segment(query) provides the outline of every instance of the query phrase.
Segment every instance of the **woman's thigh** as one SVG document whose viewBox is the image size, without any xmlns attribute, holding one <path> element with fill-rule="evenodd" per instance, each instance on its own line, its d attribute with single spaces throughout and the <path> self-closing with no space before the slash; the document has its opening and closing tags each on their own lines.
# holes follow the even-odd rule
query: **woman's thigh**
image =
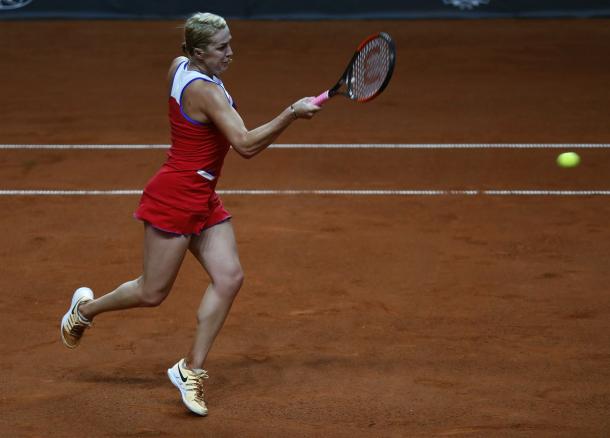
<svg viewBox="0 0 610 438">
<path fill-rule="evenodd" d="M 230 221 L 226 221 L 205 230 L 198 236 L 192 236 L 189 248 L 194 255 L 209 274 L 213 281 L 226 276 L 233 277 L 242 275 L 242 271 L 238 253 L 236 241 L 233 228 Z"/>
<path fill-rule="evenodd" d="M 144 260 L 143 273 L 143 277 L 145 288 L 150 290 L 155 291 L 171 288 L 183 261 L 190 242 L 190 237 L 171 234 L 158 230 L 149 224 L 145 224 Z"/>
</svg>

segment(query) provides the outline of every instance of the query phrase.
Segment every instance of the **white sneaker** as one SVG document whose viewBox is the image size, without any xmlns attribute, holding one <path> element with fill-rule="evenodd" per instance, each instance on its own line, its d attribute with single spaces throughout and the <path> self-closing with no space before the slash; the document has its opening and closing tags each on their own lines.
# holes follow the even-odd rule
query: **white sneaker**
<svg viewBox="0 0 610 438">
<path fill-rule="evenodd" d="M 171 381 L 180 391 L 183 402 L 190 411 L 202 416 L 206 416 L 208 412 L 204 398 L 203 380 L 208 379 L 207 371 L 203 370 L 190 370 L 185 367 L 185 359 L 182 359 L 167 371 L 168 376 Z"/>
<path fill-rule="evenodd" d="M 62 319 L 60 328 L 62 341 L 65 346 L 71 349 L 77 347 L 84 332 L 84 330 L 91 326 L 91 322 L 84 319 L 77 310 L 79 305 L 80 304 L 94 299 L 93 291 L 86 287 L 81 287 L 76 290 L 73 295 L 70 307 Z"/>
</svg>

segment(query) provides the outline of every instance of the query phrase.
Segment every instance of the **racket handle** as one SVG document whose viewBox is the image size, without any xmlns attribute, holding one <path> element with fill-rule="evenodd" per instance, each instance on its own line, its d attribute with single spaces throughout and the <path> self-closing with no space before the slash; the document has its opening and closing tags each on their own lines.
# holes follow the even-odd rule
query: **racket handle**
<svg viewBox="0 0 610 438">
<path fill-rule="evenodd" d="M 326 102 L 330 97 L 329 95 L 329 91 L 327 90 L 318 96 L 313 99 L 312 103 L 318 106 L 320 106 Z"/>
</svg>

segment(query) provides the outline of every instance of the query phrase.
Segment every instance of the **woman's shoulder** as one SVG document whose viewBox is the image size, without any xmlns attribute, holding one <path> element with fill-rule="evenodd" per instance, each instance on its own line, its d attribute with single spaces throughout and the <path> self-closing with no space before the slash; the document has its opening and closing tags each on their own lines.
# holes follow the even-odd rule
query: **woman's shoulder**
<svg viewBox="0 0 610 438">
<path fill-rule="evenodd" d="M 188 58 L 184 56 L 178 56 L 171 62 L 170 67 L 168 73 L 168 78 L 171 79 L 174 75 L 175 72 L 179 65 L 186 61 L 188 61 Z"/>
<path fill-rule="evenodd" d="M 185 56 L 179 56 L 173 59 L 171 64 L 172 66 L 176 66 L 180 64 L 185 61 L 188 61 L 188 58 Z"/>
</svg>

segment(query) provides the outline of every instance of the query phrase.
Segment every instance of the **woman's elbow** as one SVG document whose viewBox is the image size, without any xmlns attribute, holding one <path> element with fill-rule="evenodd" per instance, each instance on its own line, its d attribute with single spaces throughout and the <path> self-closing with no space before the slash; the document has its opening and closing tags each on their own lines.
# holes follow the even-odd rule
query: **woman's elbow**
<svg viewBox="0 0 610 438">
<path fill-rule="evenodd" d="M 246 148 L 234 145 L 233 144 L 233 149 L 237 152 L 239 156 L 245 159 L 250 159 L 256 155 L 257 154 L 253 151 Z"/>
</svg>

